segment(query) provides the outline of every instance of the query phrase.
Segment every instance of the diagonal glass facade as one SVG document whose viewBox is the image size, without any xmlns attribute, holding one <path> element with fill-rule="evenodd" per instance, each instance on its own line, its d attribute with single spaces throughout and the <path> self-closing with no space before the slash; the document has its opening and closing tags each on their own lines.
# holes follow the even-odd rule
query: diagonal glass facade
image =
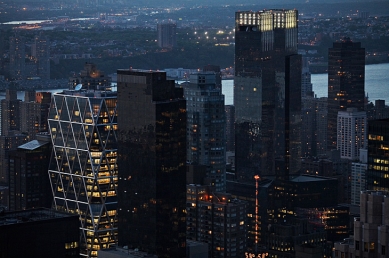
<svg viewBox="0 0 389 258">
<path fill-rule="evenodd" d="M 91 91 L 74 91 L 70 90 L 54 94 L 48 121 L 53 147 L 53 151 L 48 173 L 50 178 L 54 201 L 53 207 L 57 210 L 78 214 L 80 219 L 80 248 L 82 256 L 91 257 L 97 257 L 97 250 L 108 248 L 116 243 L 117 233 L 117 184 L 118 178 L 117 155 L 117 138 L 116 134 L 117 126 L 117 98 L 115 92 Z"/>
</svg>

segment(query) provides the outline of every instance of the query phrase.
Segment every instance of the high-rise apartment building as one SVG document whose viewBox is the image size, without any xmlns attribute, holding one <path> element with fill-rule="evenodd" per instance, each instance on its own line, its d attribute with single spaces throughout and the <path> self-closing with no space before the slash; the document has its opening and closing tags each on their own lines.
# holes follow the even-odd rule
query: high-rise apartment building
<svg viewBox="0 0 389 258">
<path fill-rule="evenodd" d="M 373 120 L 369 121 L 368 128 L 368 159 L 367 186 L 367 190 L 389 191 L 389 119 L 382 119 L 380 120 Z"/>
<path fill-rule="evenodd" d="M 51 92 L 44 92 L 26 91 L 24 101 L 20 102 L 20 131 L 27 134 L 30 140 L 34 140 L 37 133 L 48 132 L 48 116 L 50 107 L 51 99 Z"/>
<path fill-rule="evenodd" d="M 34 37 L 34 41 L 31 47 L 32 49 L 31 53 L 32 55 L 35 59 L 37 66 L 37 68 L 36 75 L 42 79 L 50 79 L 50 40 L 46 37 L 42 35 L 38 35 Z"/>
<path fill-rule="evenodd" d="M 2 136 L 6 136 L 12 131 L 19 131 L 20 129 L 20 104 L 21 100 L 17 99 L 17 91 L 15 90 L 7 89 L 6 91 L 6 95 L 5 99 L 1 100 L 1 134 Z"/>
<path fill-rule="evenodd" d="M 340 42 L 334 42 L 333 47 L 329 49 L 328 56 L 328 116 L 327 147 L 329 150 L 336 149 L 337 143 L 337 119 L 338 111 L 345 111 L 349 108 L 355 108 L 359 111 L 363 111 L 364 107 L 365 91 L 364 93 L 365 73 L 365 49 L 361 47 L 361 42 L 353 42 L 348 38 L 346 38 Z"/>
<path fill-rule="evenodd" d="M 117 71 L 118 77 L 118 96 L 119 184 L 118 189 L 119 245 L 134 248 L 163 257 L 185 257 L 185 237 L 186 227 L 185 220 L 186 196 L 186 102 L 183 96 L 183 88 L 175 88 L 174 80 L 167 80 L 165 72 L 157 71 L 124 69 Z"/>
<path fill-rule="evenodd" d="M 254 174 L 267 175 L 276 175 L 280 178 L 287 179 L 288 173 L 293 174 L 299 170 L 299 161 L 301 154 L 300 130 L 301 102 L 301 56 L 297 54 L 297 48 L 298 14 L 296 10 L 281 10 L 276 9 L 256 12 L 250 11 L 237 12 L 235 16 L 235 64 L 234 97 L 236 129 L 236 172 L 239 180 L 253 180 Z"/>
<path fill-rule="evenodd" d="M 221 94 L 221 89 L 216 87 L 216 78 L 214 73 L 199 73 L 190 75 L 190 83 L 184 86 L 184 96 L 186 100 L 187 122 L 187 163 L 197 165 L 205 165 L 207 168 L 207 177 L 213 182 L 217 192 L 224 192 L 226 188 L 226 153 L 226 135 L 225 131 L 226 123 L 226 118 L 224 110 L 224 95 Z"/>
<path fill-rule="evenodd" d="M 17 147 L 27 142 L 27 135 L 18 133 L 18 132 L 13 131 L 6 136 L 0 136 L 0 183 L 7 184 L 8 186 L 9 180 L 9 169 L 8 171 L 9 165 L 9 152 L 17 149 Z"/>
<path fill-rule="evenodd" d="M 359 160 L 359 150 L 367 147 L 367 119 L 365 111 L 359 111 L 355 108 L 348 108 L 347 111 L 339 111 L 337 121 L 337 148 L 340 152 L 341 158 L 352 160 Z"/>
<path fill-rule="evenodd" d="M 80 215 L 80 252 L 83 257 L 96 257 L 98 250 L 108 248 L 117 242 L 117 186 L 118 180 L 117 151 L 117 138 L 116 134 L 117 128 L 117 99 L 116 92 L 92 90 L 64 90 L 63 92 L 55 93 L 53 97 L 48 120 L 53 148 L 53 152 L 48 171 L 54 198 L 54 209 Z"/>
<path fill-rule="evenodd" d="M 10 79 L 21 80 L 25 79 L 25 60 L 26 56 L 25 49 L 25 41 L 24 37 L 23 37 L 18 34 L 15 35 L 11 37 L 10 36 L 9 46 L 10 44 L 9 55 L 10 60 L 9 71 Z"/>
<path fill-rule="evenodd" d="M 162 23 L 157 25 L 158 39 L 158 46 L 161 48 L 172 48 L 176 47 L 177 44 L 176 39 L 176 24 L 172 23 Z"/>
</svg>

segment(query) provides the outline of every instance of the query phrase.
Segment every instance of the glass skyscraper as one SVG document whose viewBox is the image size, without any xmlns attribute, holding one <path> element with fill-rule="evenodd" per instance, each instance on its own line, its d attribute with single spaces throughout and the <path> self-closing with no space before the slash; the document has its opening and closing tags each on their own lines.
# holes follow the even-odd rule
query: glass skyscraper
<svg viewBox="0 0 389 258">
<path fill-rule="evenodd" d="M 117 188 L 118 178 L 117 155 L 117 138 L 116 134 L 117 128 L 117 101 L 116 92 L 79 89 L 81 90 L 66 90 L 61 93 L 54 93 L 48 120 L 53 148 L 53 153 L 48 171 L 54 197 L 54 209 L 80 215 L 80 248 L 82 256 L 91 257 L 97 257 L 97 250 L 108 248 L 117 242 Z"/>
<path fill-rule="evenodd" d="M 126 69 L 128 70 L 118 70 L 118 125 L 119 183 L 118 187 L 119 245 L 158 255 L 158 257 L 185 257 L 185 237 L 186 227 L 185 220 L 186 198 L 186 103 L 183 97 L 183 89 L 175 87 L 174 80 L 166 80 L 166 72 Z"/>
<path fill-rule="evenodd" d="M 337 148 L 337 121 L 338 111 L 345 111 L 349 108 L 355 108 L 359 111 L 363 111 L 364 107 L 365 91 L 364 93 L 365 69 L 365 49 L 361 47 L 361 42 L 352 42 L 348 37 L 339 42 L 334 42 L 333 47 L 329 49 L 328 56 L 328 119 L 327 142 L 327 147 L 329 150 Z"/>
<path fill-rule="evenodd" d="M 236 131 L 236 172 L 239 180 L 254 180 L 254 175 L 276 175 L 281 179 L 287 179 L 288 174 L 298 173 L 299 167 L 299 159 L 301 155 L 301 145 L 299 131 L 301 124 L 301 56 L 297 54 L 298 14 L 296 10 L 280 10 L 274 9 L 255 12 L 251 11 L 237 12 L 235 16 L 235 69 L 234 96 Z"/>
</svg>

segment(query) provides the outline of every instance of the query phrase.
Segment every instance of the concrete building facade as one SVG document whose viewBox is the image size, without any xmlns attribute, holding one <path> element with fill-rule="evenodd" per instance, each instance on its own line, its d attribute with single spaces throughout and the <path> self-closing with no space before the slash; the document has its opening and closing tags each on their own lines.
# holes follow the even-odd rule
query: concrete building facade
<svg viewBox="0 0 389 258">
<path fill-rule="evenodd" d="M 334 248 L 334 258 L 347 257 L 374 258 L 381 258 L 388 257 L 389 223 L 389 197 L 387 192 L 375 191 L 365 191 L 361 193 L 360 200 L 360 217 L 355 219 L 354 224 L 354 236 L 343 241 L 335 243 Z"/>
</svg>

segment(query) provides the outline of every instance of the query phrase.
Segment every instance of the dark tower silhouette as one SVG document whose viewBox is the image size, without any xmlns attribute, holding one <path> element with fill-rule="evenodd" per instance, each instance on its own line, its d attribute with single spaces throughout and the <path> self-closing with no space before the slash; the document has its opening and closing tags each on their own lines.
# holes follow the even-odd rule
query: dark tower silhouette
<svg viewBox="0 0 389 258">
<path fill-rule="evenodd" d="M 9 42 L 10 47 L 9 50 L 9 60 L 10 58 L 9 73 L 11 79 L 17 80 L 21 80 L 25 79 L 25 45 L 25 38 L 19 35 L 21 34 L 17 33 L 14 36 L 10 37 Z"/>
<path fill-rule="evenodd" d="M 234 97 L 236 129 L 236 172 L 239 180 L 253 180 L 254 175 L 276 175 L 281 179 L 287 179 L 288 174 L 297 173 L 299 169 L 298 160 L 301 150 L 299 134 L 295 131 L 300 126 L 301 94 L 301 56 L 297 54 L 297 36 L 298 26 L 297 22 L 298 14 L 296 10 L 266 10 L 257 12 L 248 11 L 236 13 L 235 40 L 235 66 Z"/>
<path fill-rule="evenodd" d="M 327 142 L 327 146 L 328 150 L 336 149 L 337 143 L 337 119 L 338 111 L 345 111 L 350 107 L 357 108 L 359 112 L 364 110 L 364 104 L 365 94 L 364 90 L 365 72 L 365 49 L 361 47 L 361 42 L 352 42 L 349 38 L 345 38 L 340 42 L 334 42 L 333 47 L 329 49 L 328 56 L 328 119 Z"/>
<path fill-rule="evenodd" d="M 131 70 L 118 70 L 118 104 L 119 176 L 118 191 L 119 245 L 134 248 L 163 257 L 185 257 L 185 237 L 186 227 L 185 223 L 186 185 L 186 105 L 182 88 L 175 88 L 174 80 L 166 80 L 166 72 Z"/>
<path fill-rule="evenodd" d="M 36 71 L 37 76 L 41 78 L 42 79 L 50 79 L 50 39 L 42 35 L 38 35 L 34 37 L 34 42 L 32 45 L 32 55 L 35 59 L 37 64 L 37 73 Z"/>
<path fill-rule="evenodd" d="M 16 150 L 9 152 L 9 163 L 13 165 L 9 165 L 9 210 L 12 211 L 29 209 L 39 207 L 51 208 L 53 200 L 49 179 L 47 173 L 51 152 L 50 135 L 42 135 L 38 140 L 34 140 L 19 146 Z"/>
<path fill-rule="evenodd" d="M 1 134 L 2 136 L 6 136 L 12 131 L 19 131 L 20 129 L 20 104 L 21 100 L 17 99 L 17 91 L 15 90 L 7 89 L 6 91 L 6 95 L 5 99 L 1 100 Z"/>
</svg>

